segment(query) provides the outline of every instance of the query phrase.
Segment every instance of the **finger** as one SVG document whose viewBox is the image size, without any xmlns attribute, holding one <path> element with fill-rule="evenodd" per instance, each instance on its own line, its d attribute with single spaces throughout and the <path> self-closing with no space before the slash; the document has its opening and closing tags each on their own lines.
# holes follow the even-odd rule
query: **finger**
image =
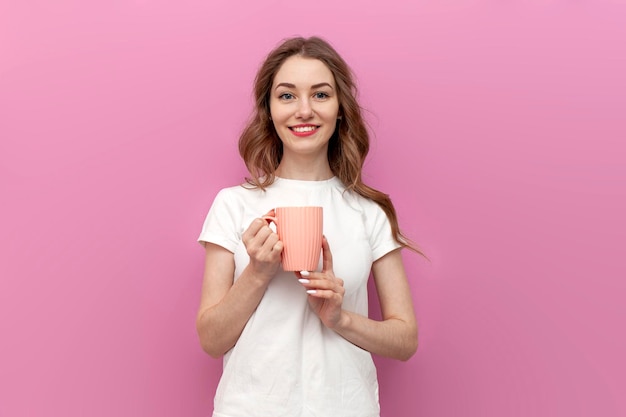
<svg viewBox="0 0 626 417">
<path fill-rule="evenodd" d="M 305 278 L 309 280 L 328 281 L 336 283 L 340 286 L 344 286 L 344 282 L 342 279 L 335 277 L 333 271 L 311 272 L 302 270 L 304 271 L 297 271 L 296 276 L 300 278 L 300 277 Z"/>
<path fill-rule="evenodd" d="M 322 249 L 323 265 L 322 270 L 325 271 L 332 271 L 333 269 L 333 264 L 332 255 L 328 241 L 325 236 L 323 236 L 322 245 Z"/>
<path fill-rule="evenodd" d="M 282 242 L 278 241 L 276 243 L 267 249 L 267 259 L 273 262 L 279 262 L 281 258 L 281 254 L 283 247 L 283 246 Z"/>
<path fill-rule="evenodd" d="M 280 254 L 283 248 L 282 243 L 276 247 L 276 245 L 279 241 L 278 235 L 272 231 L 262 219 L 257 219 L 252 223 L 261 223 L 259 228 L 259 224 L 252 225 L 244 234 L 243 241 L 250 256 L 255 256 L 255 258 L 262 257 L 266 254 L 276 251 Z M 253 231 L 257 231 L 254 235 L 250 236 Z"/>
<path fill-rule="evenodd" d="M 258 225 L 254 225 L 244 232 L 243 237 L 242 235 L 242 240 L 245 246 L 248 251 L 252 250 L 256 250 L 261 248 L 266 237 L 260 238 L 259 233 L 262 229 L 262 226 L 258 228 Z"/>
<path fill-rule="evenodd" d="M 254 238 L 254 241 L 258 244 L 261 251 L 266 252 L 272 252 L 275 250 L 282 251 L 282 241 L 279 247 L 276 246 L 280 241 L 277 234 L 271 231 L 270 227 L 265 227 L 260 230 Z"/>
<path fill-rule="evenodd" d="M 336 294 L 342 295 L 345 294 L 345 288 L 341 285 L 343 284 L 342 280 L 336 279 L 332 280 L 324 279 L 318 279 L 302 278 L 298 281 L 308 289 L 324 291 L 330 291 Z"/>
<path fill-rule="evenodd" d="M 265 225 L 258 229 L 256 234 L 251 238 L 250 243 L 259 247 L 264 247 L 267 243 L 271 242 L 272 245 L 275 244 L 278 239 L 277 235 L 266 225 Z"/>
<path fill-rule="evenodd" d="M 317 298 L 326 299 L 330 300 L 331 299 L 341 299 L 341 295 L 336 293 L 336 292 L 329 290 L 314 289 L 310 289 L 306 291 L 307 295 Z"/>
<path fill-rule="evenodd" d="M 304 270 L 302 271 L 294 271 L 295 276 L 297 277 L 299 282 L 305 287 L 310 283 L 310 279 L 309 278 L 310 274 L 308 271 Z"/>
<path fill-rule="evenodd" d="M 324 280 L 328 279 L 325 273 L 321 272 L 313 272 L 302 270 L 304 271 L 298 271 L 296 272 L 296 276 L 303 279 L 310 280 Z"/>
<path fill-rule="evenodd" d="M 268 239 L 258 245 L 259 246 L 250 245 L 250 249 L 248 251 L 251 261 L 268 262 L 274 263 L 275 262 L 279 262 L 281 258 L 281 253 L 283 249 L 283 243 L 271 236 Z"/>
<path fill-rule="evenodd" d="M 273 239 L 274 234 L 271 239 L 268 239 L 268 247 L 269 245 L 271 251 L 279 253 L 282 252 L 283 248 L 283 242 L 281 241 L 276 237 L 276 239 Z"/>
<path fill-rule="evenodd" d="M 267 226 L 267 224 L 263 219 L 259 218 L 253 220 L 251 224 L 248 227 L 242 236 L 242 239 L 248 239 L 248 240 L 254 237 L 263 226 Z"/>
</svg>

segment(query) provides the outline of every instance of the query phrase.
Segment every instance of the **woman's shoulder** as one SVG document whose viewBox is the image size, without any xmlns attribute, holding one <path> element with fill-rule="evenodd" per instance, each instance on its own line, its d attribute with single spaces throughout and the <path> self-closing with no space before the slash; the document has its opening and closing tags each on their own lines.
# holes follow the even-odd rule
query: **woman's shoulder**
<svg viewBox="0 0 626 417">
<path fill-rule="evenodd" d="M 237 185 L 229 186 L 219 189 L 214 197 L 213 206 L 221 206 L 226 208 L 243 210 L 244 207 L 254 206 L 261 203 L 264 199 L 264 192 L 260 189 L 246 183 L 242 183 Z"/>
<path fill-rule="evenodd" d="M 344 187 L 342 192 L 344 199 L 352 204 L 357 206 L 361 208 L 361 211 L 368 213 L 382 211 L 380 205 L 370 198 L 369 198 L 358 193 L 352 189 L 348 187 Z"/>
<path fill-rule="evenodd" d="M 216 195 L 219 196 L 233 196 L 231 197 L 240 196 L 247 196 L 261 192 L 261 189 L 252 185 L 248 183 L 244 182 L 236 185 L 229 186 L 219 189 Z"/>
</svg>

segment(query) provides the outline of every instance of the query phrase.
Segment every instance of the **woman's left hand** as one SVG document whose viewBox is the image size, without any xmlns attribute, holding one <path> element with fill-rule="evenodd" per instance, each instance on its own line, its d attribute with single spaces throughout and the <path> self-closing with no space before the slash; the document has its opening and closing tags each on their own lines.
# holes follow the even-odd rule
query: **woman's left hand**
<svg viewBox="0 0 626 417">
<path fill-rule="evenodd" d="M 326 237 L 323 237 L 322 246 L 323 266 L 321 272 L 312 272 L 306 271 L 296 272 L 300 282 L 307 290 L 309 303 L 311 307 L 326 327 L 333 329 L 339 325 L 342 318 L 342 305 L 345 292 L 343 280 L 334 276 L 332 254 Z"/>
</svg>

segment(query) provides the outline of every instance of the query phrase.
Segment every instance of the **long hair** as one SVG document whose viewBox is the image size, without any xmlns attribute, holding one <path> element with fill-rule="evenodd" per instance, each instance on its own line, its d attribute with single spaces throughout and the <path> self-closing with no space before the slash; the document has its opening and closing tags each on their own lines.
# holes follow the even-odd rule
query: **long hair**
<svg viewBox="0 0 626 417">
<path fill-rule="evenodd" d="M 324 40 L 318 37 L 303 38 L 297 37 L 286 40 L 269 53 L 256 75 L 254 86 L 255 107 L 251 118 L 241 135 L 239 141 L 239 151 L 251 176 L 245 179 L 250 185 L 263 189 L 275 181 L 275 171 L 281 160 L 283 152 L 282 145 L 270 118 L 270 100 L 271 88 L 276 74 L 284 62 L 290 57 L 296 55 L 320 60 L 329 68 L 335 79 L 341 119 L 337 121 L 337 126 L 329 141 L 328 158 L 331 170 L 342 182 L 350 190 L 377 203 L 385 212 L 390 222 L 394 239 L 403 246 L 421 254 L 417 246 L 401 233 L 395 209 L 388 195 L 365 184 L 362 179 L 362 170 L 365 159 L 369 151 L 369 135 L 361 113 L 361 108 L 356 99 L 357 89 L 351 69 L 337 52 Z"/>
</svg>

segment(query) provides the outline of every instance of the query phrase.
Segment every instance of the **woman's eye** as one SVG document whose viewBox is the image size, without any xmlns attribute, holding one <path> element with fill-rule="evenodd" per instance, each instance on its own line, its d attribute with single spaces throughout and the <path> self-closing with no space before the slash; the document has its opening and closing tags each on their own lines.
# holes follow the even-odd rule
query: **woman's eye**
<svg viewBox="0 0 626 417">
<path fill-rule="evenodd" d="M 329 95 L 327 93 L 323 92 L 318 92 L 314 94 L 314 97 L 317 99 L 325 99 L 329 97 Z"/>
<path fill-rule="evenodd" d="M 293 99 L 294 96 L 292 94 L 288 93 L 284 93 L 280 95 L 279 98 L 283 100 L 289 100 Z"/>
</svg>

